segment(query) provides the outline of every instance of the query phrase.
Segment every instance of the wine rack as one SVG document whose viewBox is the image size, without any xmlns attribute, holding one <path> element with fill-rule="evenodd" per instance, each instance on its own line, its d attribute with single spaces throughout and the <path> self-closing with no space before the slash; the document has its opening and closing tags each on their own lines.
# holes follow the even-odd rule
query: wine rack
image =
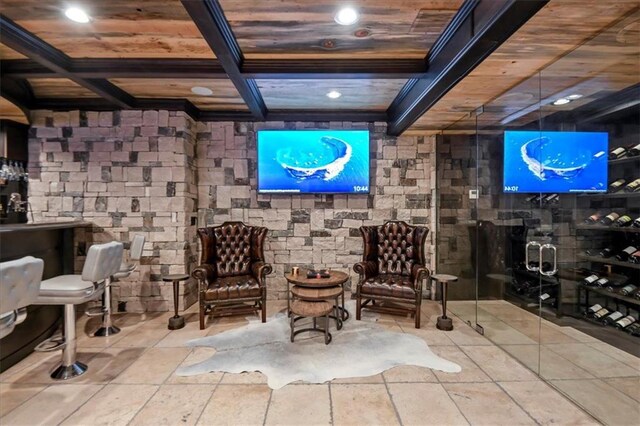
<svg viewBox="0 0 640 426">
<path fill-rule="evenodd" d="M 582 254 L 579 254 L 577 258 L 594 263 L 598 263 L 619 266 L 625 268 L 631 269 L 640 270 L 640 264 L 636 264 L 628 262 L 625 262 L 610 258 L 604 258 L 596 256 L 590 256 Z"/>
</svg>

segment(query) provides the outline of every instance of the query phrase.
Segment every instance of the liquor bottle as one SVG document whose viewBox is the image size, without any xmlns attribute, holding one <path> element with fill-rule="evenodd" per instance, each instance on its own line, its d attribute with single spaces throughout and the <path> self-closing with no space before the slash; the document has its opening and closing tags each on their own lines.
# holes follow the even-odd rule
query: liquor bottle
<svg viewBox="0 0 640 426">
<path fill-rule="evenodd" d="M 606 248 L 605 248 L 599 252 L 599 256 L 605 258 L 609 258 L 613 256 L 615 249 L 612 247 L 608 247 Z"/>
<path fill-rule="evenodd" d="M 621 216 L 614 222 L 613 226 L 616 227 L 625 227 L 629 226 L 633 223 L 633 219 L 628 215 L 626 214 L 622 216 Z"/>
<path fill-rule="evenodd" d="M 611 193 L 614 193 L 622 189 L 627 181 L 624 179 L 618 179 L 610 184 L 609 186 L 609 190 L 607 190 Z"/>
<path fill-rule="evenodd" d="M 607 316 L 602 319 L 603 323 L 606 325 L 614 325 L 616 321 L 617 321 L 623 318 L 625 316 L 620 312 L 618 311 L 614 311 L 614 312 Z"/>
<path fill-rule="evenodd" d="M 628 285 L 624 287 L 620 290 L 619 294 L 624 296 L 628 296 L 635 292 L 637 289 L 637 287 L 636 286 L 632 284 L 628 284 Z"/>
<path fill-rule="evenodd" d="M 586 316 L 591 317 L 593 317 L 595 313 L 604 308 L 599 304 L 595 304 L 587 309 L 586 313 L 585 311 Z"/>
<path fill-rule="evenodd" d="M 640 191 L 640 178 L 634 180 L 625 187 L 624 190 L 627 192 L 636 192 Z"/>
<path fill-rule="evenodd" d="M 635 219 L 632 225 L 632 226 L 636 228 L 640 228 L 640 217 L 639 217 Z"/>
<path fill-rule="evenodd" d="M 637 156 L 640 155 L 640 144 L 637 144 L 637 145 L 629 147 L 627 150 L 627 155 L 631 157 Z"/>
<path fill-rule="evenodd" d="M 610 310 L 606 308 L 603 308 L 598 311 L 594 313 L 593 318 L 599 320 L 611 314 L 611 312 Z"/>
<path fill-rule="evenodd" d="M 636 318 L 630 315 L 628 315 L 625 317 L 620 319 L 615 323 L 615 327 L 620 329 L 624 329 L 632 324 L 637 322 Z"/>
<path fill-rule="evenodd" d="M 590 286 L 594 285 L 599 279 L 600 278 L 596 275 L 594 274 L 587 277 L 581 282 L 583 285 Z"/>
<path fill-rule="evenodd" d="M 634 246 L 628 246 L 617 255 L 616 256 L 617 259 L 621 261 L 626 261 L 639 249 Z"/>
<path fill-rule="evenodd" d="M 594 224 L 598 222 L 602 219 L 602 217 L 601 213 L 597 212 L 593 214 L 590 217 L 586 218 L 584 222 L 587 224 Z M 639 217 L 639 221 L 640 223 L 640 219 Z"/>
<path fill-rule="evenodd" d="M 610 151 L 609 156 L 611 160 L 622 158 L 626 156 L 627 155 L 627 151 L 625 147 L 617 147 Z"/>
<path fill-rule="evenodd" d="M 619 214 L 615 212 L 611 212 L 600 220 L 600 223 L 606 226 L 610 225 L 620 217 L 620 215 Z"/>
</svg>

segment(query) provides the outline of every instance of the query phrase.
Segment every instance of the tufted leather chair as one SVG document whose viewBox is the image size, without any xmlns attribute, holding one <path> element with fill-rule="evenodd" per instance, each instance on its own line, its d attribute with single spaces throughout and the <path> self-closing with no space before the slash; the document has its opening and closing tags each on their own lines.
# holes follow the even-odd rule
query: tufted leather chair
<svg viewBox="0 0 640 426">
<path fill-rule="evenodd" d="M 390 221 L 380 226 L 364 226 L 360 227 L 364 245 L 363 261 L 355 264 L 353 268 L 360 277 L 357 287 L 356 296 L 357 301 L 356 314 L 357 321 L 361 318 L 361 308 L 370 304 L 371 308 L 394 313 L 410 313 L 415 316 L 415 327 L 420 329 L 420 309 L 422 297 L 422 287 L 424 279 L 428 278 L 431 272 L 426 268 L 425 253 L 425 244 L 429 229 L 421 226 L 412 226 L 403 221 Z M 409 308 L 378 306 L 375 301 L 400 303 L 404 306 L 411 304 Z"/>
<path fill-rule="evenodd" d="M 264 243 L 268 228 L 248 226 L 241 222 L 226 222 L 219 226 L 198 229 L 198 233 L 201 243 L 201 265 L 194 270 L 192 276 L 199 282 L 200 329 L 204 329 L 206 314 L 214 315 L 218 309 L 221 313 L 231 313 L 229 309 L 224 309 L 225 305 L 242 304 L 243 312 L 248 309 L 252 311 L 262 310 L 262 322 L 266 322 L 266 276 L 272 272 L 272 266 L 264 261 Z M 253 301 L 253 306 L 245 305 Z"/>
</svg>

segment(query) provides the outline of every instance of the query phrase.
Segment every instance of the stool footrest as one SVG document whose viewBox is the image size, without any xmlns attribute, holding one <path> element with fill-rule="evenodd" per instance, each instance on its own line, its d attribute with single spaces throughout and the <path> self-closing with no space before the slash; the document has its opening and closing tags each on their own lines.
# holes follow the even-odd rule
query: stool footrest
<svg viewBox="0 0 640 426">
<path fill-rule="evenodd" d="M 57 335 L 58 336 L 53 336 L 37 345 L 34 349 L 34 351 L 39 352 L 49 352 L 61 349 L 66 346 L 66 342 L 63 336 Z"/>
<path fill-rule="evenodd" d="M 106 311 L 104 307 L 102 306 L 93 306 L 95 307 L 90 307 L 85 310 L 85 315 L 89 317 L 93 317 L 102 316 Z"/>
</svg>

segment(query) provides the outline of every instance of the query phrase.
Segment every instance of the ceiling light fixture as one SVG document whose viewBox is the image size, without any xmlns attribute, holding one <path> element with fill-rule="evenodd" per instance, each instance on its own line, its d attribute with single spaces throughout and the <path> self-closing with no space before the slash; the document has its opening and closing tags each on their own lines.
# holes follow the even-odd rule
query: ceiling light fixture
<svg viewBox="0 0 640 426">
<path fill-rule="evenodd" d="M 552 103 L 553 105 L 558 106 L 567 104 L 571 102 L 571 100 L 566 98 L 561 98 L 559 99 L 558 99 Z"/>
<path fill-rule="evenodd" d="M 213 94 L 212 90 L 206 87 L 199 86 L 195 86 L 191 88 L 191 92 L 197 95 L 205 96 L 209 96 Z"/>
<path fill-rule="evenodd" d="M 354 8 L 350 7 L 344 7 L 337 12 L 334 17 L 335 22 L 341 25 L 351 25 L 356 23 L 359 19 L 358 12 Z"/>
<path fill-rule="evenodd" d="M 326 94 L 326 96 L 332 99 L 336 99 L 342 96 L 342 95 L 339 91 L 333 90 Z"/>
<path fill-rule="evenodd" d="M 83 10 L 77 7 L 69 7 L 64 12 L 66 17 L 71 20 L 78 23 L 86 23 L 90 22 L 90 18 L 88 14 Z"/>
<path fill-rule="evenodd" d="M 579 99 L 583 97 L 583 95 L 579 94 L 572 94 L 566 97 L 566 98 L 570 100 L 574 100 Z"/>
</svg>

